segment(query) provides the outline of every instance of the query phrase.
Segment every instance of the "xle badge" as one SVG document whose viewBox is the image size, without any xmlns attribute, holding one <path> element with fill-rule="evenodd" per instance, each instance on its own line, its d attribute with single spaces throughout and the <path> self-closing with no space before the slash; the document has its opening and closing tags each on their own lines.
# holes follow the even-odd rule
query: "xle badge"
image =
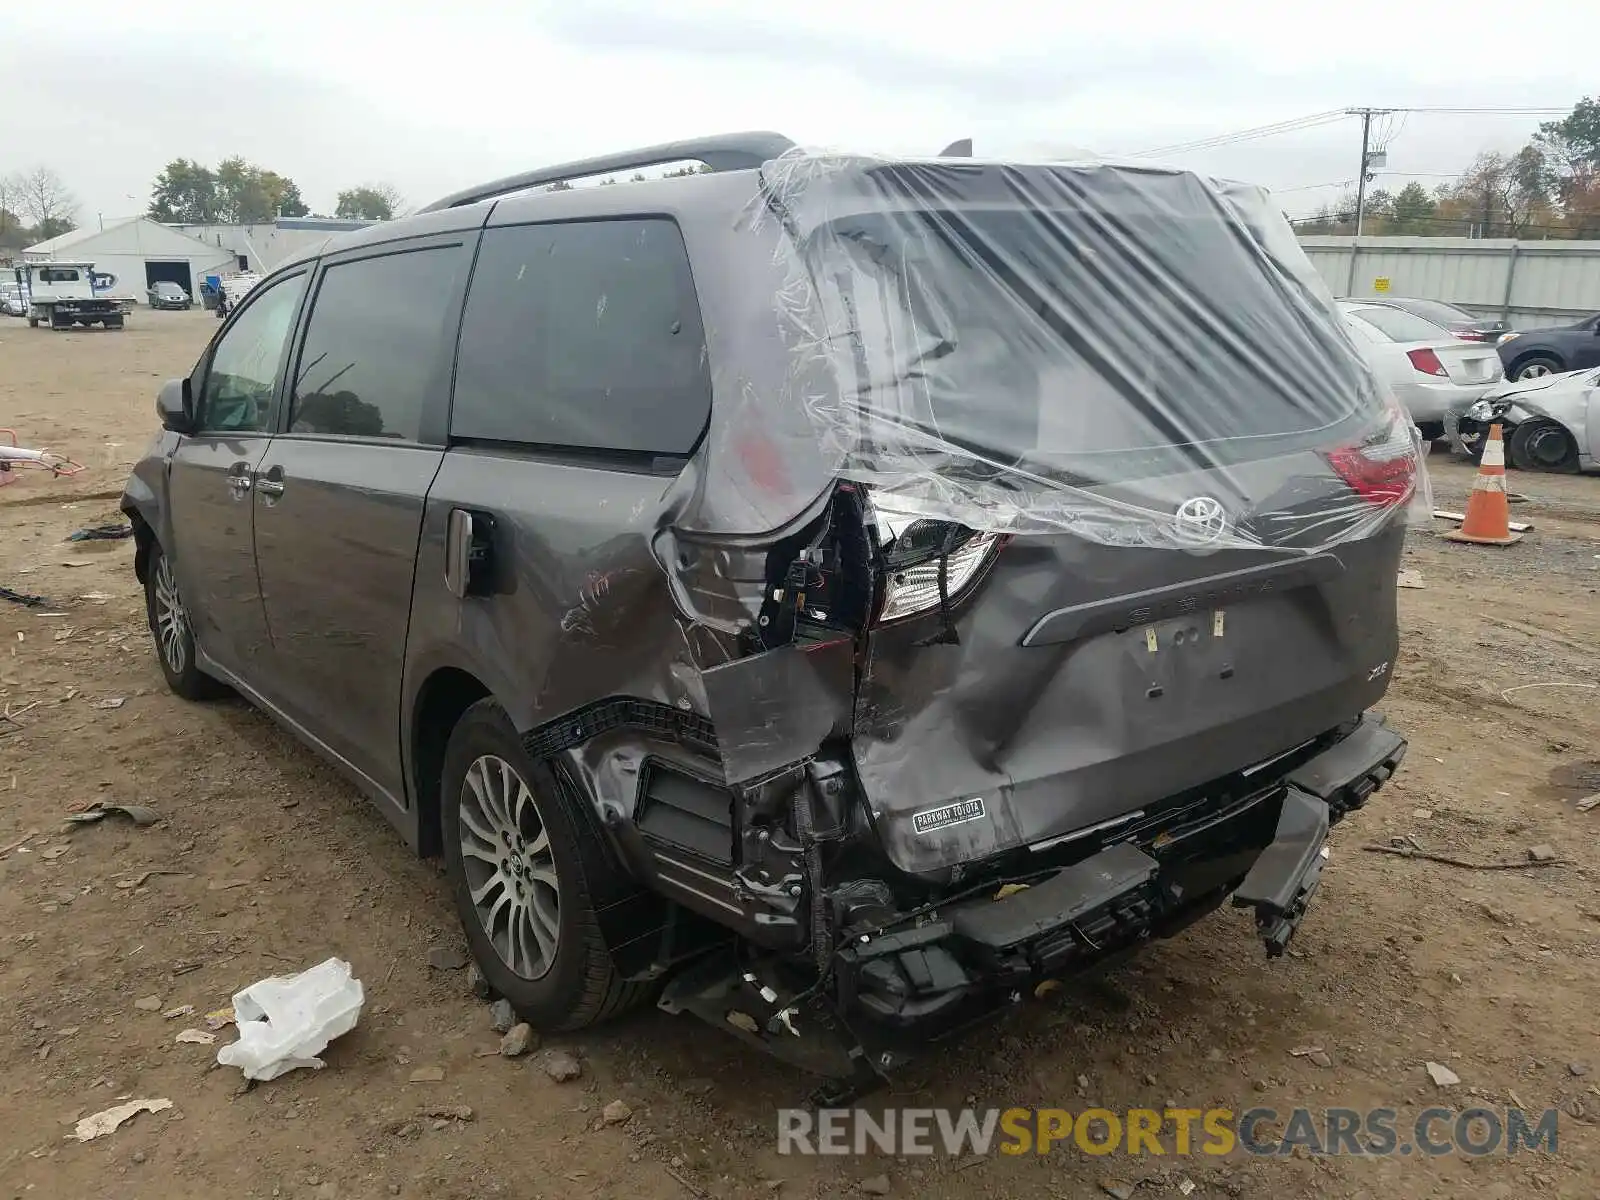
<svg viewBox="0 0 1600 1200">
<path fill-rule="evenodd" d="M 913 814 L 914 831 L 919 834 L 926 834 L 952 825 L 985 817 L 986 809 L 982 798 L 973 798 L 956 802 L 936 808 L 921 811 Z"/>
</svg>

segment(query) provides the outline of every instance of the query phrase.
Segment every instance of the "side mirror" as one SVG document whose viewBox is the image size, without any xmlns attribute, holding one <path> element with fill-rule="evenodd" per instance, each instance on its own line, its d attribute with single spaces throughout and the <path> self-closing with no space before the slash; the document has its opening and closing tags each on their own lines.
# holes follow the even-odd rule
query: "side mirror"
<svg viewBox="0 0 1600 1200">
<path fill-rule="evenodd" d="M 190 434 L 194 428 L 194 411 L 189 378 L 169 380 L 163 384 L 158 394 L 156 409 L 162 425 L 167 430 L 182 434 Z"/>
</svg>

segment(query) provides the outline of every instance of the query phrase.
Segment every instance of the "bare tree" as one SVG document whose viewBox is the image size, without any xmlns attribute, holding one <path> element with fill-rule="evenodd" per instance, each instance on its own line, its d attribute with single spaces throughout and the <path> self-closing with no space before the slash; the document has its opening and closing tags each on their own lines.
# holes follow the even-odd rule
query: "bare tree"
<svg viewBox="0 0 1600 1200">
<path fill-rule="evenodd" d="M 77 202 L 55 171 L 45 166 L 40 166 L 15 178 L 20 188 L 20 203 L 24 212 L 33 220 L 36 234 L 43 240 L 56 236 L 75 227 Z"/>
</svg>

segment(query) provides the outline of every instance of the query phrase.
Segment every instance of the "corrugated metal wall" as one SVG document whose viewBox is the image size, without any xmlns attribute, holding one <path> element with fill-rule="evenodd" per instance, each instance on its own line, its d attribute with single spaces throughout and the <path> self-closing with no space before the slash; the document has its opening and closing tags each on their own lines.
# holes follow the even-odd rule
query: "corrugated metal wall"
<svg viewBox="0 0 1600 1200">
<path fill-rule="evenodd" d="M 1485 316 L 1500 316 L 1516 328 L 1568 323 L 1600 311 L 1600 242 L 1583 241 L 1386 237 L 1354 239 L 1349 237 L 1303 236 L 1299 242 L 1336 295 L 1358 297 L 1381 295 L 1375 281 L 1388 279 L 1390 294 L 1443 300 Z"/>
</svg>

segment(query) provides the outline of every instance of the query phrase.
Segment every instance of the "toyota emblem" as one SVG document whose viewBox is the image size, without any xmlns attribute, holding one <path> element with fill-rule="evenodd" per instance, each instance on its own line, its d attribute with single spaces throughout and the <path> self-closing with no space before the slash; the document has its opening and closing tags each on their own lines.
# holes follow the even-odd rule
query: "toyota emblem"
<svg viewBox="0 0 1600 1200">
<path fill-rule="evenodd" d="M 1201 496 L 1186 500 L 1178 507 L 1175 517 L 1175 533 L 1179 540 L 1196 545 L 1208 545 L 1217 542 L 1227 529 L 1227 515 L 1221 503 L 1213 497 Z"/>
</svg>

